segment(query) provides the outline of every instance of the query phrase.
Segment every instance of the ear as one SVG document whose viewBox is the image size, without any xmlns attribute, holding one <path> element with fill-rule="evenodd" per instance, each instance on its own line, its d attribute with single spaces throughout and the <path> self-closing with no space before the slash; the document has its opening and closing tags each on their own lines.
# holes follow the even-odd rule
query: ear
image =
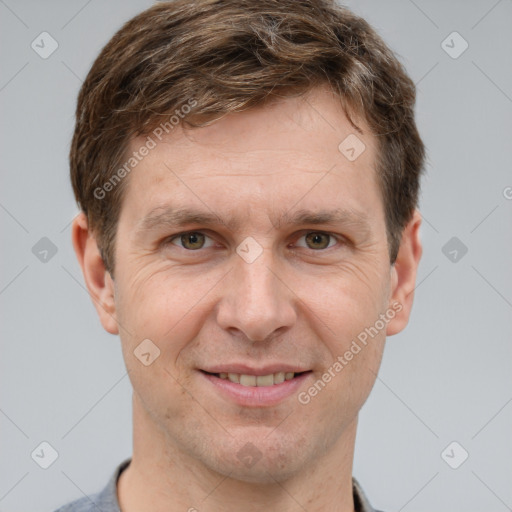
<svg viewBox="0 0 512 512">
<path fill-rule="evenodd" d="M 119 334 L 116 316 L 116 312 L 114 296 L 114 283 L 109 273 L 107 272 L 99 251 L 95 237 L 89 232 L 87 216 L 82 212 L 77 215 L 72 224 L 72 242 L 79 263 L 81 267 L 85 282 L 96 309 L 102 325 L 106 331 L 112 334 Z"/>
<path fill-rule="evenodd" d="M 405 328 L 408 323 L 412 307 L 416 282 L 417 269 L 422 255 L 422 247 L 420 236 L 421 215 L 419 211 L 415 210 L 412 218 L 404 229 L 401 240 L 400 246 L 395 264 L 391 267 L 391 293 L 390 306 L 396 313 L 395 317 L 387 323 L 386 335 L 390 336 L 399 333 Z"/>
</svg>

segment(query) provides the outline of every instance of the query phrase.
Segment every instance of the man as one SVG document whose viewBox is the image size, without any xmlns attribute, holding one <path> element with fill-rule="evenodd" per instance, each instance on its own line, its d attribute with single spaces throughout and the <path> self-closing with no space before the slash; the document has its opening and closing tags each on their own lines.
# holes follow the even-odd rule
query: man
<svg viewBox="0 0 512 512">
<path fill-rule="evenodd" d="M 73 223 L 72 240 L 86 283 L 104 329 L 120 336 L 125 363 L 133 386 L 133 457 L 119 465 L 103 492 L 62 507 L 59 511 L 282 511 L 373 511 L 352 471 L 358 414 L 375 382 L 386 338 L 405 329 L 412 306 L 416 272 L 422 252 L 417 202 L 425 151 L 414 122 L 415 87 L 398 61 L 366 22 L 328 0 L 180 0 L 157 4 L 126 23 L 100 53 L 80 91 L 70 158 L 73 188 L 82 212 Z"/>
</svg>

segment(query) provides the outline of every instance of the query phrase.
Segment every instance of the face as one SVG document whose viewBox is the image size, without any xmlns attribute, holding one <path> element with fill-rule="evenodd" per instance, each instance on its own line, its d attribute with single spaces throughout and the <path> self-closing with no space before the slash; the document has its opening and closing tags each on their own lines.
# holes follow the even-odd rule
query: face
<svg viewBox="0 0 512 512">
<path fill-rule="evenodd" d="M 383 204 L 375 174 L 375 139 L 365 130 L 363 134 L 355 132 L 334 97 L 325 89 L 316 89 L 306 98 L 289 98 L 274 105 L 226 117 L 207 127 L 184 132 L 178 127 L 164 139 L 132 170 L 126 187 L 117 232 L 112 317 L 101 314 L 104 326 L 111 332 L 119 330 L 125 361 L 134 390 L 134 414 L 146 418 L 146 427 L 163 434 L 167 444 L 162 450 L 185 454 L 211 470 L 249 482 L 285 480 L 342 443 L 348 432 L 354 432 L 358 412 L 373 386 L 387 333 L 396 329 L 399 322 L 394 293 L 398 281 L 389 261 Z M 358 158 L 350 160 L 337 148 L 347 136 L 356 133 L 366 148 Z M 139 148 L 146 139 L 132 140 L 132 150 Z M 246 454 L 258 458 L 258 464 L 247 464 Z M 365 327 L 373 333 L 363 342 Z"/>
</svg>

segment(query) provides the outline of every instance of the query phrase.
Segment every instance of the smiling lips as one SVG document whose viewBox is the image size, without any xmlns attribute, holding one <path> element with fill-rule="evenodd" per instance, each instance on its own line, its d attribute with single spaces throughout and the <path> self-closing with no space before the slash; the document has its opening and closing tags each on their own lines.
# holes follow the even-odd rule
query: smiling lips
<svg viewBox="0 0 512 512">
<path fill-rule="evenodd" d="M 285 371 L 278 371 L 269 372 L 270 367 L 265 368 L 262 372 L 247 367 L 239 373 L 232 371 L 226 371 L 212 372 L 203 370 L 199 372 L 213 387 L 222 397 L 242 407 L 256 407 L 256 408 L 277 406 L 284 400 L 297 393 L 299 390 L 312 375 L 312 371 L 289 371 L 291 367 L 285 367 Z M 228 369 L 239 370 L 241 366 L 233 366 Z M 222 370 L 228 370 L 227 366 L 223 366 Z"/>
</svg>

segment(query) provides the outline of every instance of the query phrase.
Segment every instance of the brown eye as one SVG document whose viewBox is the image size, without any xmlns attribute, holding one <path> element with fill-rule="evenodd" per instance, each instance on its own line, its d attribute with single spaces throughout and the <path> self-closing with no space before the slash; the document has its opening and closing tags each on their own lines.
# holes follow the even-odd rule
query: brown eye
<svg viewBox="0 0 512 512">
<path fill-rule="evenodd" d="M 200 232 L 188 232 L 175 236 L 170 242 L 183 248 L 191 251 L 201 249 L 205 247 L 205 240 L 209 238 L 204 234 Z"/>
<path fill-rule="evenodd" d="M 331 247 L 335 244 L 336 240 L 332 235 L 326 233 L 320 232 L 311 232 L 300 238 L 304 238 L 306 242 L 306 247 L 313 250 L 320 250 L 325 249 Z"/>
</svg>

